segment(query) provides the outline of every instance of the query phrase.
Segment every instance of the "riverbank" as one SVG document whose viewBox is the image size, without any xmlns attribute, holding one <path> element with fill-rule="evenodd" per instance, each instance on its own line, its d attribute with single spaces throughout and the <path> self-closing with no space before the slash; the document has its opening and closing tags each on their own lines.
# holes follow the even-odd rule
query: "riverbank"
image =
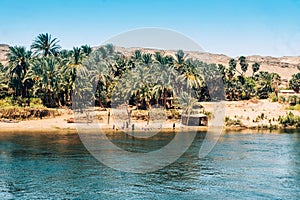
<svg viewBox="0 0 300 200">
<path fill-rule="evenodd" d="M 299 116 L 300 112 L 296 110 L 285 110 L 289 106 L 286 104 L 281 104 L 277 102 L 271 102 L 268 100 L 250 100 L 246 101 L 226 102 L 225 111 L 225 125 L 222 130 L 228 131 L 259 130 L 281 129 L 277 118 L 285 116 L 291 111 L 295 116 Z M 70 132 L 75 133 L 77 132 L 76 123 L 68 123 L 67 120 L 74 117 L 71 110 L 61 109 L 58 111 L 62 114 L 51 118 L 35 119 L 20 121 L 17 123 L 9 123 L 9 121 L 0 121 L 0 132 L 35 132 L 39 133 L 62 132 Z M 204 126 L 196 127 L 188 127 L 180 125 L 180 120 L 166 120 L 160 128 L 164 131 L 172 131 L 175 122 L 175 131 L 187 131 L 192 130 L 205 131 L 209 128 Z M 113 133 L 119 131 L 123 128 L 117 126 L 112 119 L 108 125 L 107 111 L 103 110 L 96 112 L 99 117 L 99 125 L 101 125 L 101 129 Z M 152 131 L 153 126 L 148 126 L 146 121 L 140 120 L 134 122 L 136 131 Z M 209 102 L 203 102 L 202 104 L 207 112 L 213 113 L 213 105 Z M 131 130 L 131 126 L 126 130 Z M 85 123 L 80 123 L 81 125 Z"/>
</svg>

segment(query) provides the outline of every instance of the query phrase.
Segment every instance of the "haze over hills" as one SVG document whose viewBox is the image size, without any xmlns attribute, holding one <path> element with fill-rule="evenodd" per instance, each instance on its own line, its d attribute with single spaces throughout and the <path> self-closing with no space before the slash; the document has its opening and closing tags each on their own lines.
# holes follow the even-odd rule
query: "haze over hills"
<svg viewBox="0 0 300 200">
<path fill-rule="evenodd" d="M 246 75 L 250 76 L 252 73 L 252 69 L 251 65 L 255 62 L 261 64 L 260 71 L 265 71 L 278 73 L 283 79 L 289 80 L 293 74 L 295 74 L 299 72 L 298 66 L 300 66 L 300 56 L 289 56 L 277 57 L 265 56 L 254 55 L 248 56 L 246 58 L 249 65 Z M 205 52 L 185 51 L 186 58 L 192 58 L 197 59 L 204 62 L 209 63 L 224 64 L 222 65 L 228 66 L 228 62 L 232 58 L 223 54 L 217 54 Z M 116 47 L 116 51 L 120 52 L 127 57 L 131 56 L 135 50 L 140 50 L 145 53 L 154 53 L 158 51 L 165 55 L 170 55 L 174 56 L 177 50 L 162 50 L 146 48 L 130 48 Z M 7 62 L 6 57 L 7 52 L 8 54 L 9 49 L 9 45 L 4 44 L 0 44 L 0 61 L 3 65 Z M 93 49 L 97 49 L 99 47 L 93 47 Z M 238 56 L 234 59 L 238 60 Z"/>
<path fill-rule="evenodd" d="M 6 61 L 6 54 L 8 53 L 9 49 L 9 45 L 4 44 L 0 44 L 0 61 L 3 65 Z"/>
<path fill-rule="evenodd" d="M 293 74 L 299 72 L 297 66 L 300 66 L 300 56 L 288 56 L 278 57 L 264 56 L 254 55 L 252 56 L 247 56 L 246 58 L 249 65 L 248 69 L 246 73 L 248 76 L 252 75 L 252 69 L 251 65 L 255 62 L 260 63 L 260 71 L 265 71 L 277 73 L 284 79 L 290 79 Z M 223 54 L 217 54 L 205 52 L 185 51 L 186 58 L 192 58 L 197 59 L 204 62 L 209 63 L 224 64 L 222 65 L 228 66 L 228 62 L 232 58 Z M 130 48 L 116 47 L 116 51 L 122 52 L 125 56 L 129 56 L 133 54 L 135 50 L 140 50 L 147 53 L 154 53 L 158 51 L 163 53 L 165 55 L 174 55 L 178 50 L 161 50 L 146 48 Z M 238 61 L 238 56 L 234 58 Z M 237 67 L 239 70 L 239 65 Z"/>
</svg>

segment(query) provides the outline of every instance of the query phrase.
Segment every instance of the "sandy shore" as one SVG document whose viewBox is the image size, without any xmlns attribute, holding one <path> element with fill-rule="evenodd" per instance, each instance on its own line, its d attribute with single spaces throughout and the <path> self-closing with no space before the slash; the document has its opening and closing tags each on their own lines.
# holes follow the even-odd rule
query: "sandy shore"
<svg viewBox="0 0 300 200">
<path fill-rule="evenodd" d="M 272 125 L 278 125 L 277 120 L 279 116 L 285 116 L 290 111 L 285 108 L 289 105 L 269 102 L 268 100 L 250 100 L 248 101 L 226 102 L 226 107 L 224 116 L 228 117 L 235 120 L 240 120 L 243 125 L 242 127 L 236 126 L 228 127 L 224 127 L 224 130 L 240 130 L 250 128 L 254 129 L 258 126 L 269 125 L 271 121 Z M 0 122 L 0 132 L 35 132 L 39 133 L 62 132 L 69 132 L 76 133 L 77 131 L 75 123 L 67 123 L 67 119 L 74 116 L 68 111 L 62 115 L 54 118 L 38 119 L 25 121 L 21 121 L 17 123 Z M 180 121 L 169 121 L 164 122 L 161 128 L 166 131 L 173 131 L 173 123 L 175 123 L 176 131 L 189 130 L 195 130 L 195 127 L 185 127 L 180 124 Z M 136 123 L 135 130 L 140 131 L 149 131 L 154 127 L 148 126 L 146 121 L 140 121 Z M 111 120 L 109 125 L 107 124 L 107 120 L 104 116 L 104 119 L 100 123 L 103 130 L 109 131 L 113 131 L 113 126 L 114 122 Z M 206 111 L 213 112 L 213 108 L 212 104 L 208 102 L 201 103 L 205 108 Z M 196 127 L 197 130 L 203 131 L 207 130 L 207 127 Z M 261 116 L 262 112 L 264 116 L 264 119 L 257 120 L 258 116 Z M 296 115 L 300 115 L 300 111 L 291 111 Z M 105 110 L 101 115 L 106 116 Z M 81 127 L 86 125 L 80 124 Z"/>
</svg>

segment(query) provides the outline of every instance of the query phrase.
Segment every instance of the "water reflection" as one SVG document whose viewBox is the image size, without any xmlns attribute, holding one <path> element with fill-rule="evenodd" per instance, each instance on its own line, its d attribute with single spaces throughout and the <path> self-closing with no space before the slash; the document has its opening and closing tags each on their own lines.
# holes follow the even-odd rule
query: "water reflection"
<svg viewBox="0 0 300 200">
<path fill-rule="evenodd" d="M 208 156 L 202 159 L 198 159 L 198 152 L 206 133 L 198 133 L 192 145 L 184 155 L 174 163 L 158 171 L 145 174 L 135 174 L 116 171 L 101 164 L 87 152 L 77 134 L 33 134 L 29 133 L 17 134 L 0 134 L 0 199 L 31 199 L 35 198 L 44 199 L 144 199 L 201 199 L 205 198 L 224 199 L 235 199 L 239 198 L 248 199 L 300 199 L 300 136 L 298 132 L 284 134 L 268 134 L 248 133 L 238 134 L 226 133 L 222 135 L 219 142 Z M 120 147 L 133 151 L 152 151 L 167 143 L 174 137 L 174 133 L 163 133 L 148 140 L 144 139 L 133 139 L 123 134 L 108 135 L 110 139 Z"/>
</svg>

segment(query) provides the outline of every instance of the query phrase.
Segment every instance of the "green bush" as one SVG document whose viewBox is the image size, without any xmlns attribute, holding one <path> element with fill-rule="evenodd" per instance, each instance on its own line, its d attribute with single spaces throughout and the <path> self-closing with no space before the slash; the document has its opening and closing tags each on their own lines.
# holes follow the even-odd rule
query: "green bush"
<svg viewBox="0 0 300 200">
<path fill-rule="evenodd" d="M 11 99 L 8 97 L 7 97 L 3 99 L 0 99 L 0 106 L 1 108 L 13 106 L 11 102 Z"/>
<path fill-rule="evenodd" d="M 243 126 L 242 122 L 238 119 L 230 119 L 230 117 L 226 116 L 225 119 L 225 125 L 228 126 Z"/>
<path fill-rule="evenodd" d="M 274 92 L 269 95 L 269 100 L 270 98 L 271 102 L 278 102 L 278 97 Z"/>
<path fill-rule="evenodd" d="M 30 107 L 35 108 L 43 108 L 42 100 L 39 98 L 29 98 L 31 99 L 25 98 L 20 98 L 22 97 L 15 98 L 11 97 L 7 97 L 3 99 L 0 99 L 0 106 L 1 108 L 16 107 L 24 107 L 28 106 L 28 102 L 30 105 Z"/>
<path fill-rule="evenodd" d="M 285 103 L 286 102 L 286 98 L 283 96 L 279 96 L 279 103 Z"/>
<path fill-rule="evenodd" d="M 295 95 L 291 96 L 289 96 L 288 99 L 289 104 L 292 106 L 296 105 L 298 102 L 298 97 Z"/>
<path fill-rule="evenodd" d="M 300 116 L 295 116 L 292 112 L 288 112 L 290 113 L 287 116 L 283 117 L 279 117 L 278 119 L 279 123 L 285 127 L 300 127 Z"/>
<path fill-rule="evenodd" d="M 289 110 L 295 110 L 300 111 L 300 104 L 298 104 L 294 106 L 290 106 L 285 109 Z"/>
<path fill-rule="evenodd" d="M 43 107 L 43 104 L 41 99 L 39 98 L 31 98 L 30 101 L 30 107 Z"/>
</svg>

